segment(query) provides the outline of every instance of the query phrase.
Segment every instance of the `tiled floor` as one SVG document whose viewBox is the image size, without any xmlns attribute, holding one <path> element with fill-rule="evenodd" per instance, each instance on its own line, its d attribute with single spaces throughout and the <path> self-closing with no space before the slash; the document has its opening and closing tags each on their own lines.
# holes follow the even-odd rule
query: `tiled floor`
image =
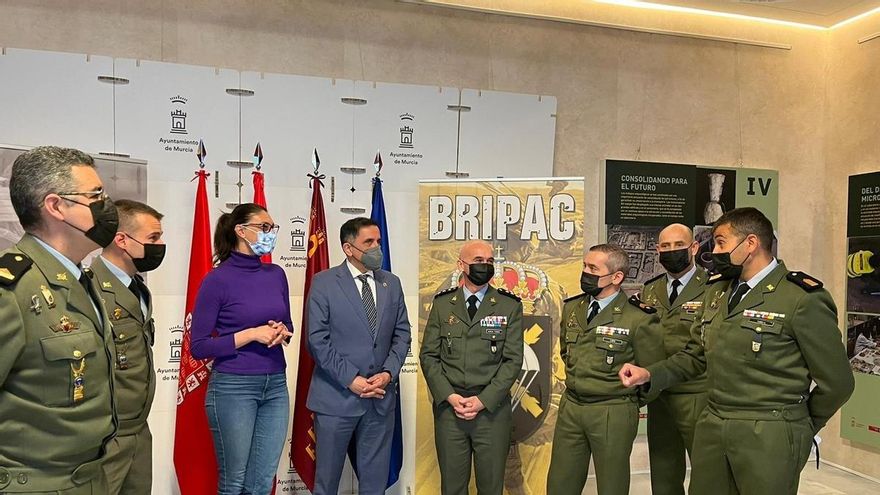
<svg viewBox="0 0 880 495">
<path fill-rule="evenodd" d="M 815 463 L 810 462 L 802 473 L 798 495 L 865 495 L 880 494 L 880 484 L 854 475 L 826 464 L 822 464 L 820 469 L 816 470 Z M 630 495 L 651 495 L 649 474 L 633 474 Z M 596 488 L 595 479 L 591 476 L 583 493 L 590 495 L 596 495 Z"/>
</svg>

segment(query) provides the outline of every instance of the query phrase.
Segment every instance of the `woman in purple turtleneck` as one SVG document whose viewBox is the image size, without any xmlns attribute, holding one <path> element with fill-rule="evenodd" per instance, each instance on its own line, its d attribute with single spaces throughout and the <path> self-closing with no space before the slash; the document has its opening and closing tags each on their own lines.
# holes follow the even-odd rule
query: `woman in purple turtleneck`
<svg viewBox="0 0 880 495">
<path fill-rule="evenodd" d="M 289 412 L 289 398 L 285 374 L 286 364 L 281 344 L 286 344 L 292 333 L 288 283 L 283 269 L 275 264 L 262 263 L 260 256 L 269 254 L 274 248 L 278 227 L 263 207 L 248 202 L 221 216 L 215 229 L 214 242 L 216 267 L 205 276 L 198 292 L 192 318 L 192 355 L 197 359 L 215 359 L 206 397 L 206 411 L 213 437 L 219 472 L 218 495 L 265 494 L 270 492 L 287 431 Z"/>
</svg>

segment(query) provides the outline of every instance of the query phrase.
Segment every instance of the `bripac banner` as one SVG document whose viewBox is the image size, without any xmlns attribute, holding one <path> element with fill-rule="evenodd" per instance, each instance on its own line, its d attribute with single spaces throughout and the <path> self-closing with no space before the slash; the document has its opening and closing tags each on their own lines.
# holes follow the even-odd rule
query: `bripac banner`
<svg viewBox="0 0 880 495">
<path fill-rule="evenodd" d="M 441 290 L 460 285 L 462 275 L 456 264 L 461 246 L 468 239 L 484 239 L 494 246 L 495 276 L 491 283 L 494 287 L 505 288 L 523 299 L 524 361 L 521 373 L 511 390 L 513 418 L 513 443 L 507 463 L 504 486 L 512 493 L 544 493 L 559 399 L 564 387 L 564 367 L 559 359 L 559 332 L 563 299 L 578 293 L 583 254 L 584 182 L 582 178 L 550 178 L 545 179 L 438 181 L 420 183 L 419 300 L 419 326 L 412 350 L 417 355 L 434 295 Z M 420 377 L 417 388 L 416 453 L 416 494 L 432 495 L 440 492 L 440 477 L 435 450 L 431 401 L 425 380 Z"/>
</svg>

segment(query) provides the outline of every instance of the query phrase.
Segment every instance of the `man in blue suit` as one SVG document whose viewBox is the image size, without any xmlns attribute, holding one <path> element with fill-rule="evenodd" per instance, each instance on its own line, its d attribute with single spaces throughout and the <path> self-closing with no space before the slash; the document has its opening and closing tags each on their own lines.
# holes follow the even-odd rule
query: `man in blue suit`
<svg viewBox="0 0 880 495">
<path fill-rule="evenodd" d="M 381 269 L 382 261 L 380 230 L 373 220 L 358 217 L 345 222 L 340 231 L 341 244 L 347 259 L 340 265 L 314 276 L 308 301 L 308 346 L 315 363 L 307 404 L 314 413 L 317 453 L 314 495 L 336 495 L 349 443 L 354 438 L 356 445 L 360 495 L 384 494 L 388 473 L 396 403 L 394 386 L 409 349 L 411 336 L 404 296 L 399 278 Z"/>
</svg>

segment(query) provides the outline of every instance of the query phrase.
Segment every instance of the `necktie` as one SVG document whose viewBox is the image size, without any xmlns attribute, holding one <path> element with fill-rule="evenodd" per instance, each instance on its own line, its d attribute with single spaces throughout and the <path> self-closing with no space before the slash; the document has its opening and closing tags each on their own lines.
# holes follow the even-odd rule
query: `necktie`
<svg viewBox="0 0 880 495">
<path fill-rule="evenodd" d="M 470 295 L 467 300 L 468 306 L 467 310 L 470 318 L 472 321 L 478 309 L 477 305 L 478 299 L 476 295 Z"/>
<path fill-rule="evenodd" d="M 93 295 L 91 290 L 89 278 L 83 269 L 78 280 L 89 297 L 96 311 L 96 313 L 100 319 L 101 316 L 99 308 L 100 306 L 98 301 Z"/>
<path fill-rule="evenodd" d="M 728 308 L 728 312 L 731 312 L 739 303 L 750 288 L 748 284 L 743 282 L 739 284 L 735 291 L 733 293 L 729 302 Z"/>
<path fill-rule="evenodd" d="M 370 324 L 371 336 L 375 342 L 376 336 L 378 315 L 376 306 L 370 286 L 368 282 L 368 275 L 364 274 L 356 276 L 361 282 L 361 295 L 363 306 Z"/>
<path fill-rule="evenodd" d="M 672 282 L 672 289 L 671 293 L 669 297 L 670 304 L 674 304 L 674 303 L 677 298 L 679 294 L 679 287 L 683 284 L 677 279 Z"/>
<path fill-rule="evenodd" d="M 588 323 L 598 314 L 599 310 L 599 304 L 597 301 L 593 301 L 591 305 L 590 306 L 590 311 L 587 318 L 588 322 Z"/>
<path fill-rule="evenodd" d="M 86 293 L 92 300 L 92 294 L 90 288 L 89 278 L 83 270 L 78 280 L 86 292 Z"/>
<path fill-rule="evenodd" d="M 143 298 L 143 294 L 138 280 L 133 276 L 128 288 L 138 300 L 140 302 Z"/>
</svg>

